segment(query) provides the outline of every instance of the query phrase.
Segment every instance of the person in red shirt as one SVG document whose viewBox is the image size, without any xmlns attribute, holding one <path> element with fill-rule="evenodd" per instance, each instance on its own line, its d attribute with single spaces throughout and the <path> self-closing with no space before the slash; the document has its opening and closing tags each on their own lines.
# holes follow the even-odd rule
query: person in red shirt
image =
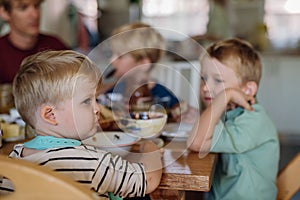
<svg viewBox="0 0 300 200">
<path fill-rule="evenodd" d="M 0 0 L 0 17 L 9 24 L 10 32 L 0 38 L 0 84 L 5 83 L 12 83 L 13 79 L 16 74 L 23 59 L 28 56 L 44 50 L 63 50 L 70 49 L 62 41 L 57 38 L 53 36 L 40 33 L 40 27 L 39 29 L 41 15 L 40 6 L 43 0 Z"/>
</svg>

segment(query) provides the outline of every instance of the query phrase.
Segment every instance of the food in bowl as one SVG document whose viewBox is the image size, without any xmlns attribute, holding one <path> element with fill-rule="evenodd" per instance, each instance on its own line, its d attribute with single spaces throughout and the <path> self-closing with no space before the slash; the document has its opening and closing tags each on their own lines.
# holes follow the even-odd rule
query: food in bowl
<svg viewBox="0 0 300 200">
<path fill-rule="evenodd" d="M 132 136 L 123 132 L 113 131 L 109 131 L 107 132 L 99 132 L 97 133 L 93 136 L 82 141 L 83 144 L 88 145 L 94 146 L 98 148 L 116 155 L 120 155 L 122 157 L 126 156 L 130 151 L 133 145 L 137 143 L 140 139 L 140 138 Z"/>
<path fill-rule="evenodd" d="M 130 113 L 130 117 L 125 117 L 121 118 L 118 122 L 119 127 L 124 131 L 136 137 L 146 138 L 150 138 L 157 137 L 160 133 L 161 131 L 164 127 L 167 121 L 167 114 L 159 112 L 155 112 L 149 111 L 151 112 L 132 112 Z"/>
</svg>

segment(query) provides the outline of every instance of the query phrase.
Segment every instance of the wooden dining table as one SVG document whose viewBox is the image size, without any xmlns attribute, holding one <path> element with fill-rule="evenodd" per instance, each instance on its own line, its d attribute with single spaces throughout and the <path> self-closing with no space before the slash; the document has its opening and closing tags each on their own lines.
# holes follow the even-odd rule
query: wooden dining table
<svg viewBox="0 0 300 200">
<path fill-rule="evenodd" d="M 200 159 L 197 152 L 193 152 L 187 149 L 185 141 L 171 141 L 166 142 L 162 158 L 163 162 L 163 172 L 161 181 L 159 187 L 150 195 L 152 200 L 157 199 L 185 199 L 185 192 L 190 191 L 207 192 L 210 190 L 212 181 L 214 176 L 216 161 L 217 163 L 217 154 L 211 153 Z"/>
<path fill-rule="evenodd" d="M 185 141 L 171 141 L 173 140 L 165 142 L 164 150 L 162 155 L 163 167 L 163 172 L 161 181 L 159 186 L 154 192 L 150 194 L 151 200 L 161 199 L 165 200 L 166 199 L 179 200 L 185 199 L 185 193 L 188 191 L 194 191 L 207 192 L 210 190 L 212 181 L 214 176 L 215 167 L 218 155 L 211 153 L 200 159 L 198 156 L 198 153 L 189 151 L 186 147 Z M 8 155 L 12 151 L 14 144 L 25 142 L 23 141 L 18 141 L 14 142 L 3 142 L 3 145 L 0 149 L 0 154 Z"/>
</svg>

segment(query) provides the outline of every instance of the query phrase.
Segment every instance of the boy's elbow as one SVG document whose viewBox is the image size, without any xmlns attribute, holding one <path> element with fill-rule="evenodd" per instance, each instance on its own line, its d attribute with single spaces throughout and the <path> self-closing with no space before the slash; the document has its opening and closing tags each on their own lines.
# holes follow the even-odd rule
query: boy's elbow
<svg viewBox="0 0 300 200">
<path fill-rule="evenodd" d="M 194 145 L 193 143 L 189 145 L 188 148 L 189 150 L 197 152 L 201 149 L 196 145 Z"/>
<path fill-rule="evenodd" d="M 210 151 L 211 141 L 212 140 L 204 141 L 200 142 L 202 143 L 198 143 L 194 141 L 189 141 L 188 139 L 187 143 L 187 147 L 189 150 L 201 153 L 201 154 L 204 153 L 204 154 L 209 152 Z"/>
<path fill-rule="evenodd" d="M 198 152 L 200 149 L 199 145 L 196 144 L 195 141 L 190 138 L 189 138 L 186 143 L 187 147 L 189 150 Z"/>
</svg>

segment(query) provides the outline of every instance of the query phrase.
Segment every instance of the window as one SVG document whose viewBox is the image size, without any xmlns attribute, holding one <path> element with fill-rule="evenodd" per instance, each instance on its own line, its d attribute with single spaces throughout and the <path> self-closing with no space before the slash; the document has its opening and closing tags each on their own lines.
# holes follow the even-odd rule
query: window
<svg viewBox="0 0 300 200">
<path fill-rule="evenodd" d="M 209 10 L 209 4 L 208 0 L 187 0 L 142 0 L 142 16 L 141 14 L 142 21 L 156 27 L 159 27 L 175 31 L 181 33 L 179 34 L 172 34 L 168 31 L 169 32 L 163 32 L 164 37 L 173 40 L 181 40 L 180 34 L 183 34 L 190 36 L 201 35 L 206 33 L 207 29 L 208 18 Z"/>
<path fill-rule="evenodd" d="M 268 37 L 271 43 L 273 48 L 279 50 L 292 49 L 299 48 L 300 44 L 300 28 L 299 24 L 300 18 L 300 0 L 276 0 L 276 3 L 274 3 L 274 0 L 265 0 L 265 23 L 267 27 L 268 31 Z"/>
</svg>

